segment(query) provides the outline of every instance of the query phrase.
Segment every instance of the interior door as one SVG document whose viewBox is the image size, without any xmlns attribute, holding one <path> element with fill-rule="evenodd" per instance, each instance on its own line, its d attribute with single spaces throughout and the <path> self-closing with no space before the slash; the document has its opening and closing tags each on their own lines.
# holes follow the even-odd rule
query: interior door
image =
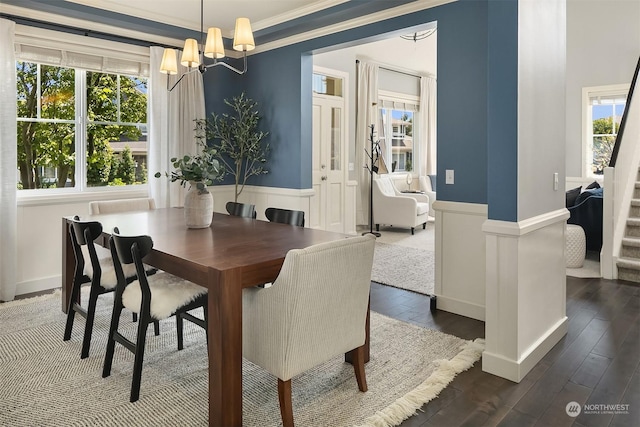
<svg viewBox="0 0 640 427">
<path fill-rule="evenodd" d="M 344 232 L 345 200 L 345 157 L 344 137 L 345 133 L 344 99 L 340 97 L 316 94 L 313 98 L 313 142 L 312 165 L 312 184 L 314 191 L 314 195 L 311 199 L 310 227 L 339 232 Z"/>
</svg>

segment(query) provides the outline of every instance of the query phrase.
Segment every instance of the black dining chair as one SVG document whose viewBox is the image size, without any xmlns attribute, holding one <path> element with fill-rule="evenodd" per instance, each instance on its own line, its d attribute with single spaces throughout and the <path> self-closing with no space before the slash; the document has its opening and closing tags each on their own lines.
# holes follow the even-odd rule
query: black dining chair
<svg viewBox="0 0 640 427">
<path fill-rule="evenodd" d="M 207 306 L 207 289 L 198 285 L 165 272 L 159 272 L 151 276 L 146 275 L 142 259 L 150 253 L 153 247 L 153 242 L 150 236 L 120 236 L 119 230 L 115 228 L 110 239 L 110 244 L 117 280 L 113 309 L 102 375 L 103 379 L 110 376 L 116 341 L 134 354 L 134 364 L 130 398 L 131 403 L 137 401 L 139 396 L 147 330 L 149 323 L 175 316 L 177 329 L 178 350 L 183 350 L 183 320 L 187 320 L 207 330 L 208 311 Z M 118 331 L 121 312 L 125 308 L 139 315 L 136 339 L 134 343 Z M 124 269 L 133 265 L 139 279 L 128 284 L 124 275 Z M 202 307 L 204 312 L 204 319 L 197 318 L 187 311 Z"/>
<path fill-rule="evenodd" d="M 231 215 L 236 216 L 247 218 L 251 218 L 255 219 L 257 216 L 255 209 L 255 205 L 235 202 L 227 202 L 226 207 L 227 212 Z"/>
<path fill-rule="evenodd" d="M 117 283 L 116 275 L 110 252 L 99 246 L 95 245 L 94 241 L 101 236 L 103 228 L 100 222 L 94 221 L 82 221 L 76 215 L 70 224 L 69 231 L 73 250 L 75 257 L 75 269 L 63 340 L 68 341 L 71 337 L 76 312 L 86 319 L 81 355 L 81 359 L 88 358 L 91 340 L 97 302 L 98 297 L 103 294 L 114 291 Z M 91 283 L 88 305 L 86 309 L 78 302 L 81 286 L 86 283 Z M 131 266 L 123 270 L 124 279 L 128 284 L 137 278 L 135 267 Z M 159 335 L 159 322 L 154 322 L 155 335 Z"/>
<path fill-rule="evenodd" d="M 292 210 L 277 208 L 273 208 L 271 207 L 266 209 L 265 214 L 267 218 L 270 222 L 275 222 L 284 224 L 288 224 L 297 226 L 304 227 L 305 222 L 304 215 L 304 211 Z"/>
</svg>

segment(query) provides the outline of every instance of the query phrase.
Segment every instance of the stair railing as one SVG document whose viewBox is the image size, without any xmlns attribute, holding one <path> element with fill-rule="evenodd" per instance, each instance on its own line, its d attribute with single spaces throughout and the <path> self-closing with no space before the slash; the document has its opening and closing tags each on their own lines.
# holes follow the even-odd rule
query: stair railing
<svg viewBox="0 0 640 427">
<path fill-rule="evenodd" d="M 623 140 L 624 132 L 626 125 L 627 119 L 629 115 L 628 113 L 629 109 L 625 108 L 618 131 L 609 164 L 609 167 L 615 167 L 618 155 L 620 148 L 621 141 Z M 632 80 L 629 90 L 626 103 L 628 107 L 631 103 L 638 76 L 640 68 L 640 57 L 639 57 Z"/>
<path fill-rule="evenodd" d="M 630 87 L 626 104 L 609 165 L 604 171 L 603 230 L 603 244 L 600 258 L 601 274 L 604 279 L 617 279 L 617 263 L 628 217 L 630 205 L 640 164 L 640 101 L 637 97 L 633 97 L 634 90 L 638 83 L 638 75 L 640 67 L 640 57 Z"/>
</svg>

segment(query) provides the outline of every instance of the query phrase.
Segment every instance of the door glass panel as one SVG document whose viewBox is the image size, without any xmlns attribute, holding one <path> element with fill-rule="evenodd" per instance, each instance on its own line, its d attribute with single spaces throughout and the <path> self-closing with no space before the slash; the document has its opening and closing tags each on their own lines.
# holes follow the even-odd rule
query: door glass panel
<svg viewBox="0 0 640 427">
<path fill-rule="evenodd" d="M 342 117 L 341 108 L 332 107 L 331 112 L 331 163 L 330 161 L 331 170 L 341 171 L 341 147 L 342 143 L 341 139 L 342 133 L 342 123 L 341 119 Z"/>
<path fill-rule="evenodd" d="M 314 73 L 313 76 L 312 89 L 315 94 L 322 94 L 334 96 L 343 97 L 342 80 L 343 79 Z"/>
</svg>

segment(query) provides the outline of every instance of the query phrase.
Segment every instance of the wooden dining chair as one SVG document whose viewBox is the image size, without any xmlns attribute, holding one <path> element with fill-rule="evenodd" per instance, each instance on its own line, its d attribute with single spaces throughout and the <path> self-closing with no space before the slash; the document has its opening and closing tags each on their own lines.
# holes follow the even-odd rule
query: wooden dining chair
<svg viewBox="0 0 640 427">
<path fill-rule="evenodd" d="M 90 201 L 89 207 L 91 215 L 118 213 L 149 210 L 155 210 L 156 206 L 154 198 L 133 198 L 129 199 L 116 199 L 110 200 Z M 155 274 L 158 270 L 145 264 L 145 269 L 148 275 Z M 137 314 L 133 313 L 133 322 L 137 321 Z M 110 252 L 107 257 L 111 258 Z"/>
<path fill-rule="evenodd" d="M 207 330 L 208 311 L 207 306 L 207 289 L 162 271 L 147 277 L 142 259 L 150 253 L 153 247 L 153 242 L 150 236 L 120 236 L 119 230 L 115 228 L 110 239 L 110 244 L 117 280 L 113 310 L 102 376 L 104 378 L 110 376 L 116 341 L 134 354 L 134 364 L 130 399 L 132 403 L 139 399 L 142 369 L 146 339 L 146 332 L 149 324 L 175 315 L 177 328 L 178 350 L 183 350 L 183 320 L 187 320 Z M 124 307 L 139 315 L 136 341 L 132 342 L 118 331 L 120 315 Z M 134 266 L 138 279 L 130 283 L 126 281 L 124 270 L 129 266 Z M 187 311 L 202 307 L 204 312 L 204 319 L 197 318 Z"/>
<path fill-rule="evenodd" d="M 265 288 L 254 287 L 243 289 L 242 348 L 244 357 L 278 378 L 278 390 L 281 415 L 284 427 L 294 427 L 293 415 L 291 379 L 296 376 L 343 353 L 353 351 L 355 375 L 360 392 L 367 391 L 364 363 L 364 348 L 366 336 L 366 323 L 375 240 L 371 234 L 311 246 L 304 249 L 295 249 L 288 252 L 278 276 L 271 287 Z"/>
<path fill-rule="evenodd" d="M 251 218 L 255 219 L 257 216 L 255 209 L 255 205 L 235 202 L 227 202 L 226 207 L 227 212 L 231 215 L 236 216 L 247 218 Z"/>
<path fill-rule="evenodd" d="M 305 222 L 304 215 L 304 211 L 283 209 L 270 207 L 265 210 L 265 215 L 270 222 L 274 222 L 293 225 L 297 226 L 304 227 Z"/>
<path fill-rule="evenodd" d="M 77 215 L 70 223 L 69 231 L 75 259 L 75 269 L 63 340 L 68 341 L 71 337 L 76 312 L 86 319 L 81 355 L 82 359 L 88 357 L 93 329 L 97 299 L 101 295 L 115 290 L 117 281 L 111 254 L 108 250 L 95 245 L 94 241 L 102 235 L 102 225 L 96 221 L 81 221 Z M 78 302 L 81 286 L 86 283 L 91 283 L 88 305 L 86 309 Z M 136 279 L 136 271 L 132 265 L 123 270 L 124 281 L 130 282 Z M 156 335 L 159 335 L 159 324 L 155 321 L 154 326 Z"/>
</svg>

